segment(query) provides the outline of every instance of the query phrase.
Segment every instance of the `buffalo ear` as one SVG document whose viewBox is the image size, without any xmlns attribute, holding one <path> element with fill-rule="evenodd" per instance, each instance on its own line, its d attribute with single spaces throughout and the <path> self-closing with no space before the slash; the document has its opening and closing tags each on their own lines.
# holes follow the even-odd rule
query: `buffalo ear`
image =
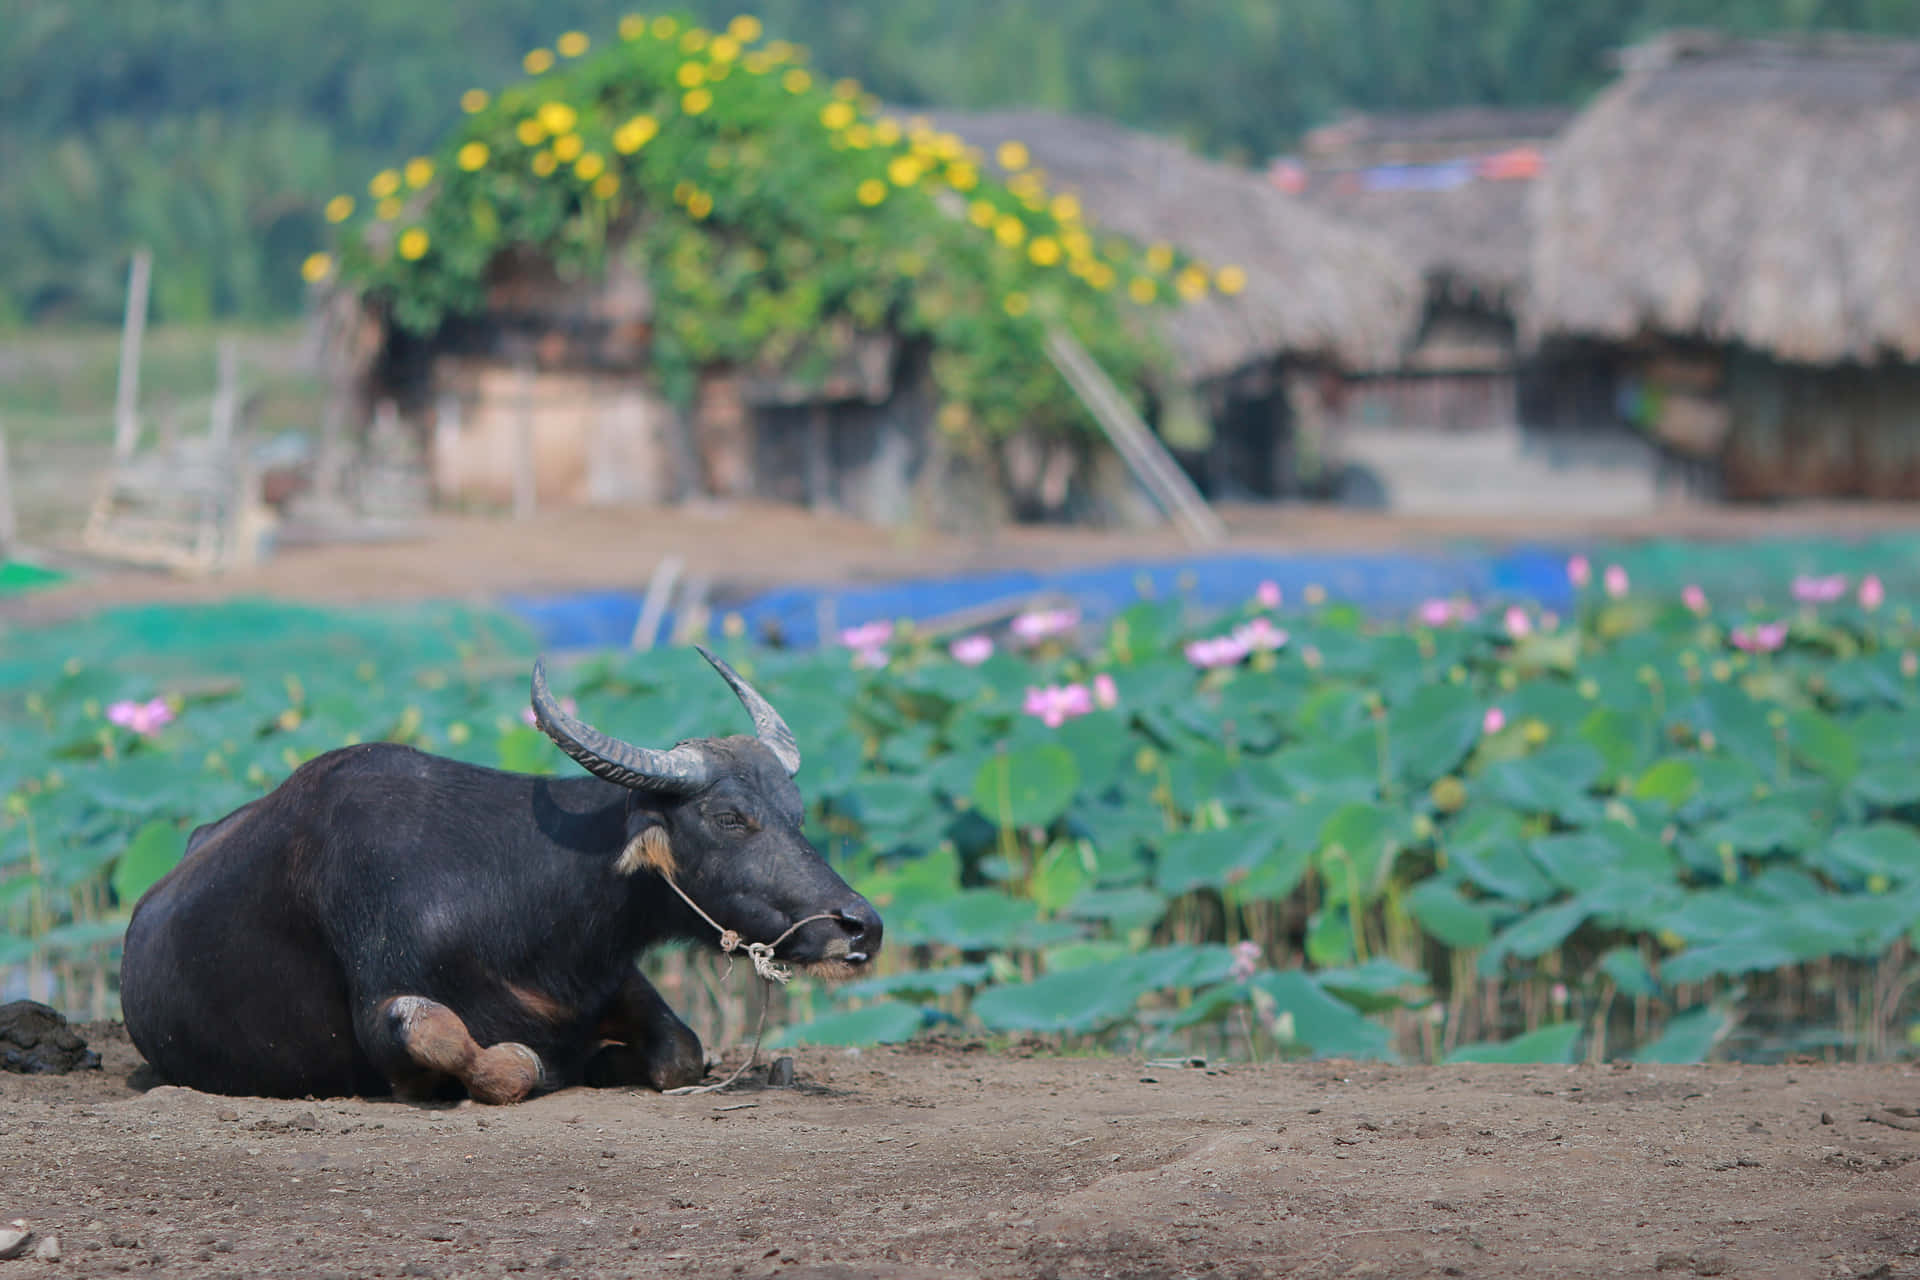
<svg viewBox="0 0 1920 1280">
<path fill-rule="evenodd" d="M 625 825 L 626 839 L 621 853 L 615 864 L 615 870 L 622 875 L 631 875 L 647 869 L 666 877 L 674 876 L 678 869 L 664 820 L 660 814 L 644 804 L 644 798 L 638 792 L 629 796 Z"/>
</svg>

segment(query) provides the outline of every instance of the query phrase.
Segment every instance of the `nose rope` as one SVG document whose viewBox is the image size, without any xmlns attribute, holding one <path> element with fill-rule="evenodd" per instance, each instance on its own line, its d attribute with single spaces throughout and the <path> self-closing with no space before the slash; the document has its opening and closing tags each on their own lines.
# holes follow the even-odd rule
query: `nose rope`
<svg viewBox="0 0 1920 1280">
<path fill-rule="evenodd" d="M 775 949 L 801 927 L 816 920 L 835 919 L 832 913 L 817 913 L 797 921 L 771 942 L 744 942 L 740 932 L 723 927 L 706 912 L 680 887 L 672 876 L 663 874 L 662 878 L 700 918 L 717 931 L 721 950 L 729 957 L 728 973 L 722 977 L 730 976 L 733 952 L 745 949 L 756 972 L 769 986 L 763 994 L 753 1042 L 748 1059 L 723 1081 L 710 1085 L 686 1086 L 665 1091 L 668 1096 L 684 1096 L 724 1091 L 756 1063 L 763 1034 L 773 984 L 786 984 L 792 977 L 791 970 L 774 962 Z"/>
</svg>

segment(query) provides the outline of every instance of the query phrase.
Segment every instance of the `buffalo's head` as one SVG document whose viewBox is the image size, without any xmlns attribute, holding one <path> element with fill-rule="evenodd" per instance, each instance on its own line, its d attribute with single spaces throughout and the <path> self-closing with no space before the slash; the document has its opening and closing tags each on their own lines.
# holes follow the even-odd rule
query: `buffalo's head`
<svg viewBox="0 0 1920 1280">
<path fill-rule="evenodd" d="M 536 661 L 532 678 L 532 705 L 538 727 L 590 773 L 627 788 L 626 844 L 617 865 L 626 874 L 654 873 L 669 878 L 722 927 L 738 932 L 744 942 L 772 942 L 792 929 L 775 955 L 823 976 L 845 976 L 861 970 L 879 950 L 883 925 L 875 909 L 830 867 L 803 835 L 804 804 L 793 779 L 801 762 L 795 738 L 776 710 L 722 659 L 696 646 L 736 694 L 752 718 L 755 735 L 687 740 L 665 751 L 640 747 L 609 736 L 566 714 L 549 692 L 542 662 Z"/>
</svg>

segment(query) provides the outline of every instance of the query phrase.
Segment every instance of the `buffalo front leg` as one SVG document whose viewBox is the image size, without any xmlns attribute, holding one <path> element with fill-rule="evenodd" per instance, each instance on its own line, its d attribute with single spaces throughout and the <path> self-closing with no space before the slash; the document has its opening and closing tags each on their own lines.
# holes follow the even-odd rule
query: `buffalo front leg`
<svg viewBox="0 0 1920 1280">
<path fill-rule="evenodd" d="M 593 1087 L 642 1086 L 662 1091 L 695 1084 L 705 1075 L 705 1057 L 698 1037 L 671 1009 L 648 980 L 636 971 L 624 983 L 598 1027 L 603 1043 L 588 1061 L 585 1081 Z"/>
<path fill-rule="evenodd" d="M 429 1098 L 449 1077 L 459 1083 L 474 1100 L 491 1105 L 520 1102 L 540 1084 L 544 1067 L 538 1055 L 526 1045 L 509 1041 L 482 1048 L 473 1038 L 464 1020 L 448 1006 L 422 996 L 404 995 L 379 1000 L 361 1026 L 363 1046 L 374 1063 L 387 1076 L 398 1096 L 414 1100 Z"/>
</svg>

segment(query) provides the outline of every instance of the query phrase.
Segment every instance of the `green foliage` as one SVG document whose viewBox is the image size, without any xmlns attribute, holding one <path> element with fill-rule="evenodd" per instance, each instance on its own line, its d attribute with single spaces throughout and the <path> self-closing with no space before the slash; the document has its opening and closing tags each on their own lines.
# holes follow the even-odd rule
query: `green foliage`
<svg viewBox="0 0 1920 1280">
<path fill-rule="evenodd" d="M 501 254 L 529 248 L 550 260 L 564 279 L 593 278 L 618 254 L 651 283 L 652 365 L 665 391 L 686 402 L 702 369 L 740 365 L 774 370 L 816 386 L 864 333 L 896 332 L 931 344 L 942 426 L 956 434 L 1081 431 L 1086 415 L 1041 353 L 1044 326 L 1066 324 L 1125 386 L 1139 387 L 1161 356 L 1135 305 L 1205 293 L 1214 277 L 1159 245 L 1146 251 L 1088 226 L 1072 196 L 1051 196 L 1017 151 L 1003 146 L 997 158 L 1016 171 L 1005 184 L 982 176 L 985 159 L 953 136 L 883 116 L 851 80 L 824 87 L 786 41 L 761 44 L 758 21 L 741 17 L 719 33 L 661 17 L 625 20 L 611 42 L 535 53 L 553 68 L 491 96 L 473 91 L 468 119 L 435 151 L 374 175 L 362 200 L 343 193 L 327 206 L 330 219 L 362 214 L 340 237 L 340 272 L 414 331 L 431 331 L 448 317 L 478 312 Z M 1239 267 L 1218 263 L 1220 288 L 1239 288 Z M 316 278 L 329 267 L 323 254 L 307 267 Z"/>
<path fill-rule="evenodd" d="M 569 29 L 610 32 L 628 6 L 608 0 L 464 0 L 456 13 L 422 0 L 340 0 L 315 24 L 310 8 L 264 0 L 241 6 L 205 0 L 11 0 L 0 45 L 0 319 L 113 320 L 132 238 L 151 240 L 179 284 L 156 283 L 161 318 L 210 304 L 221 317 L 285 312 L 327 193 L 360 182 L 372 157 L 425 153 L 459 118 L 459 95 L 517 73 L 523 54 Z M 1424 0 L 1226 0 L 1173 14 L 1148 0 L 1052 0 L 983 7 L 971 0 L 768 0 L 756 10 L 769 29 L 806 38 L 819 65 L 869 84 L 892 103 L 975 108 L 1030 105 L 1108 116 L 1258 164 L 1299 134 L 1347 109 L 1406 111 L 1473 103 L 1575 103 L 1605 81 L 1604 50 L 1671 24 L 1722 26 L 1749 32 L 1832 27 L 1920 35 L 1920 7 L 1911 0 L 1471 0 L 1444 6 Z M 110 198 L 84 205 L 58 157 L 77 154 L 112 180 Z M 704 0 L 691 7 L 708 24 L 725 23 L 739 6 Z M 197 129 L 217 133 L 217 145 L 179 148 Z"/>
<path fill-rule="evenodd" d="M 1793 987 L 1834 1002 L 1828 1036 L 1887 1044 L 1920 925 L 1920 814 L 1910 790 L 1874 765 L 1914 759 L 1920 740 L 1920 636 L 1905 605 L 1802 609 L 1791 645 L 1774 654 L 1737 653 L 1727 634 L 1748 615 L 1672 616 L 1642 598 L 1637 630 L 1566 626 L 1570 670 L 1536 668 L 1502 628 L 1475 622 L 1433 631 L 1320 605 L 1286 616 L 1287 646 L 1204 672 L 1181 662 L 1186 643 L 1253 615 L 1197 620 L 1173 602 L 1140 605 L 1073 645 L 1011 650 L 971 669 L 904 629 L 878 670 L 839 649 L 800 654 L 718 643 L 795 724 L 814 841 L 885 916 L 889 944 L 872 976 L 836 989 L 799 984 L 786 1044 L 888 1041 L 947 1026 L 1002 1036 L 1035 1033 L 1148 1049 L 1211 1045 L 1256 1055 L 1562 1062 L 1592 1053 L 1674 1062 L 1727 1051 L 1764 1010 L 1756 993 Z M 490 765 L 552 772 L 573 767 L 522 720 L 529 644 L 518 630 L 457 610 L 398 619 L 241 605 L 189 611 L 135 610 L 70 627 L 9 634 L 0 687 L 0 961 L 109 952 L 133 900 L 180 857 L 185 832 L 242 804 L 320 751 L 380 737 Z M 740 707 L 694 655 L 681 651 L 602 655 L 553 673 L 554 686 L 596 724 L 650 744 L 747 728 Z M 112 722 L 114 703 L 160 696 L 174 717 L 146 734 Z M 1089 689 L 1065 723 L 1045 723 L 1039 690 Z M 1846 984 L 1846 1001 L 1878 1021 L 1840 1022 Z"/>
</svg>

